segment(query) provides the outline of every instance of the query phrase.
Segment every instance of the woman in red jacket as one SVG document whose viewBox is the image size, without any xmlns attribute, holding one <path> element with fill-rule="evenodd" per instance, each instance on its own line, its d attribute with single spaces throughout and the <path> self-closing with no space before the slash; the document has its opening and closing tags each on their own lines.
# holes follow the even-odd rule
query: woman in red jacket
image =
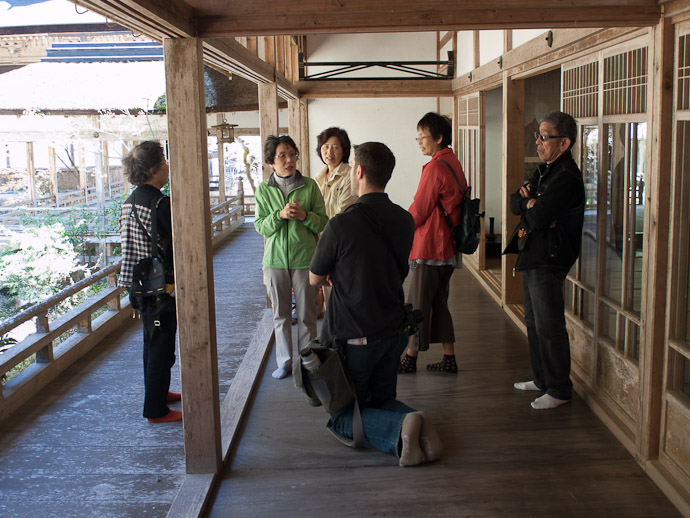
<svg viewBox="0 0 690 518">
<path fill-rule="evenodd" d="M 451 229 L 443 213 L 447 213 L 453 225 L 457 226 L 460 220 L 461 205 L 467 185 L 461 165 L 450 147 L 453 128 L 448 118 L 430 111 L 417 124 L 417 141 L 423 154 L 432 158 L 423 168 L 419 185 L 412 204 L 409 209 L 415 220 L 415 236 L 410 256 L 411 270 L 408 302 L 424 313 L 424 319 L 417 334 L 411 336 L 406 355 L 402 358 L 399 368 L 400 373 L 415 373 L 418 352 L 428 350 L 430 343 L 442 343 L 444 355 L 442 361 L 427 365 L 427 370 L 457 373 L 454 346 L 455 339 L 452 318 L 448 309 L 449 282 L 455 268 L 461 267 L 461 256 L 456 254 Z"/>
</svg>

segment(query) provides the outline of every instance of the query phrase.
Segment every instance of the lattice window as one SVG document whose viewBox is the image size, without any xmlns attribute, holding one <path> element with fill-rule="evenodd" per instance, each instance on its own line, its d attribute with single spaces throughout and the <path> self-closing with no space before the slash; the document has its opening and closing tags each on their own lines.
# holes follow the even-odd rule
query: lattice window
<svg viewBox="0 0 690 518">
<path fill-rule="evenodd" d="M 598 114 L 598 104 L 597 100 L 599 76 L 598 67 L 598 62 L 596 61 L 573 68 L 564 71 L 562 80 L 563 100 L 563 110 L 576 118 L 596 117 Z"/>
<path fill-rule="evenodd" d="M 686 110 L 690 109 L 690 35 L 679 36 L 678 47 L 677 94 L 677 110 Z"/>
<path fill-rule="evenodd" d="M 648 48 L 644 47 L 605 58 L 604 63 L 604 82 L 603 86 L 604 96 L 604 115 L 643 113 L 646 113 L 647 91 Z"/>
<path fill-rule="evenodd" d="M 469 96 L 469 97 L 460 98 L 458 108 L 458 122 L 459 126 L 479 126 L 479 96 Z"/>
</svg>

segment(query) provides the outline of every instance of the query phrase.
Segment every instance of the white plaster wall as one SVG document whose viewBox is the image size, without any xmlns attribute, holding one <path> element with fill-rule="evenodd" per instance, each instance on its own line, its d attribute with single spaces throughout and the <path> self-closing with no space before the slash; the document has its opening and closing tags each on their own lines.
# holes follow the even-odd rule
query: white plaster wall
<svg viewBox="0 0 690 518">
<path fill-rule="evenodd" d="M 520 30 L 513 30 L 513 49 L 539 36 L 548 32 L 548 30 L 540 29 L 524 29 Z"/>
<path fill-rule="evenodd" d="M 490 30 L 486 31 L 480 31 L 479 38 L 479 54 L 480 66 L 500 57 L 503 53 L 503 30 Z"/>
<path fill-rule="evenodd" d="M 339 126 L 347 131 L 352 144 L 360 144 L 367 141 L 380 141 L 387 145 L 397 157 L 392 179 L 386 188 L 391 200 L 407 209 L 412 201 L 420 178 L 422 165 L 428 161 L 428 157 L 422 155 L 415 140 L 417 122 L 425 113 L 436 110 L 436 98 L 406 98 L 344 99 L 315 99 L 308 103 L 311 176 L 317 174 L 324 166 L 316 152 L 316 138 L 320 132 L 331 126 Z"/>
<path fill-rule="evenodd" d="M 316 138 L 320 132 L 331 126 L 337 126 L 346 130 L 353 145 L 369 141 L 379 141 L 385 143 L 396 156 L 396 167 L 386 190 L 394 202 L 406 208 L 411 204 L 421 173 L 421 166 L 429 160 L 421 154 L 415 141 L 417 121 L 426 113 L 437 109 L 436 98 L 341 98 L 310 100 L 308 107 L 311 176 L 317 174 L 324 166 L 316 152 Z M 307 61 L 388 61 L 434 60 L 436 55 L 436 34 L 432 32 L 418 33 L 325 35 L 309 36 L 307 40 Z"/>
<path fill-rule="evenodd" d="M 436 46 L 436 33 L 430 32 L 411 33 L 359 34 L 316 35 L 307 37 L 307 61 L 342 61 L 347 60 L 370 61 L 396 60 L 400 61 L 421 60 L 435 60 Z"/>
<path fill-rule="evenodd" d="M 467 74 L 473 70 L 473 31 L 459 31 L 457 34 L 457 43 L 458 55 L 456 61 L 456 77 L 462 76 Z"/>
</svg>

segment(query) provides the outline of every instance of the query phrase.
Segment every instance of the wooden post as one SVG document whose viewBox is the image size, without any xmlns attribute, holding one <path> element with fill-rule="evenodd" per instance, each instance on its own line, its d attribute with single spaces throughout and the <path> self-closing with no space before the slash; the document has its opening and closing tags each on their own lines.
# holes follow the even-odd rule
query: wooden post
<svg viewBox="0 0 690 518">
<path fill-rule="evenodd" d="M 272 36 L 264 36 L 264 49 L 265 57 L 264 61 L 270 65 L 275 66 L 276 62 L 275 40 L 280 37 Z"/>
<path fill-rule="evenodd" d="M 101 149 L 103 164 L 105 186 L 107 194 L 107 198 L 112 199 L 111 177 L 110 173 L 109 164 L 109 149 L 107 141 L 102 141 Z"/>
<path fill-rule="evenodd" d="M 27 156 L 27 160 L 28 186 L 30 198 L 32 206 L 37 206 L 36 191 L 36 185 L 35 170 L 34 159 L 33 142 L 26 142 Z"/>
<path fill-rule="evenodd" d="M 166 79 L 169 155 L 176 294 L 183 404 L 186 471 L 191 474 L 216 474 L 220 472 L 222 461 L 214 291 L 207 149 L 207 131 L 204 92 L 202 40 L 197 38 L 174 39 L 164 38 L 164 53 Z"/>
<path fill-rule="evenodd" d="M 276 36 L 276 68 L 279 73 L 285 75 L 285 40 L 283 36 Z"/>
<path fill-rule="evenodd" d="M 307 155 L 309 153 L 308 144 L 302 141 L 300 108 L 300 103 L 299 99 L 288 99 L 288 133 L 295 141 L 298 147 L 300 154 L 298 165 L 298 169 L 305 175 L 309 176 L 309 172 L 304 170 L 302 165 L 303 155 Z"/>
<path fill-rule="evenodd" d="M 51 195 L 55 198 L 55 206 L 59 208 L 59 190 L 57 172 L 55 151 L 55 147 L 52 144 L 48 146 L 48 163 Z"/>
<path fill-rule="evenodd" d="M 653 460 L 658 458 L 662 407 L 666 314 L 668 258 L 670 181 L 672 174 L 672 150 L 673 116 L 674 27 L 670 19 L 663 17 L 654 30 L 654 50 L 651 86 L 648 91 L 647 101 L 652 119 L 651 158 L 651 173 L 645 179 L 650 183 L 645 192 L 645 206 L 644 235 L 648 236 L 643 271 L 646 275 L 642 280 L 642 303 L 641 312 L 645 317 L 639 357 L 640 373 L 641 414 L 638 425 L 638 448 L 643 459 Z"/>
<path fill-rule="evenodd" d="M 524 80 L 512 80 L 508 73 L 503 74 L 503 121 L 502 208 L 502 225 L 503 249 L 507 244 L 507 239 L 520 218 L 511 213 L 509 203 L 510 196 L 518 190 L 523 183 L 524 171 L 524 134 L 525 130 L 524 117 Z M 522 297 L 521 278 L 517 275 L 513 276 L 513 270 L 517 256 L 513 254 L 502 255 L 502 305 L 521 303 Z"/>
<path fill-rule="evenodd" d="M 87 180 L 83 142 L 79 140 L 78 147 L 78 158 L 79 180 L 80 188 L 85 198 L 85 203 L 88 204 L 88 195 L 87 188 L 88 184 Z"/>
<path fill-rule="evenodd" d="M 263 83 L 258 85 L 259 108 L 260 118 L 260 127 L 261 147 L 262 151 L 266 140 L 269 135 L 278 135 L 279 130 L 278 109 L 277 83 L 274 82 L 270 83 Z M 262 157 L 263 167 L 263 179 L 267 179 L 270 175 L 272 171 L 270 166 L 264 162 Z"/>
<path fill-rule="evenodd" d="M 307 100 L 305 98 L 304 102 L 300 102 L 299 106 L 300 108 L 300 116 L 301 120 L 300 129 L 301 134 L 300 139 L 305 149 L 300 158 L 302 170 L 306 175 L 310 168 L 310 154 L 308 150 L 309 140 L 309 133 Z"/>
<path fill-rule="evenodd" d="M 99 231 L 101 235 L 99 246 L 99 253 L 102 258 L 102 264 L 107 264 L 107 260 L 105 242 L 105 219 L 104 215 L 105 211 L 104 160 L 104 154 L 102 151 L 102 143 L 99 141 L 98 147 L 101 151 L 95 158 L 95 181 L 97 208 L 97 212 L 99 221 L 97 225 Z"/>
<path fill-rule="evenodd" d="M 52 341 L 41 349 L 36 352 L 36 363 L 51 363 L 54 359 L 53 343 Z M 36 315 L 36 322 L 35 324 L 37 333 L 48 333 L 50 330 L 49 321 L 47 312 Z"/>
</svg>

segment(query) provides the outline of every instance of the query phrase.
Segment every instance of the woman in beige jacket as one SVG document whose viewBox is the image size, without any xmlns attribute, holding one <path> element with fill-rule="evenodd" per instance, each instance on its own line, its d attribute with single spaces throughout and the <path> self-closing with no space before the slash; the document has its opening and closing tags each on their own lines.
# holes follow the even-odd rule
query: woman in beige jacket
<svg viewBox="0 0 690 518">
<path fill-rule="evenodd" d="M 348 162 L 351 148 L 350 140 L 346 131 L 337 127 L 330 127 L 319 134 L 317 138 L 317 153 L 326 167 L 314 177 L 322 193 L 327 213 L 329 219 L 343 211 L 357 200 L 357 196 L 351 192 L 350 169 Z M 327 305 L 331 287 L 323 286 L 323 301 L 320 292 L 317 302 L 318 314 L 322 316 L 322 308 Z"/>
</svg>

